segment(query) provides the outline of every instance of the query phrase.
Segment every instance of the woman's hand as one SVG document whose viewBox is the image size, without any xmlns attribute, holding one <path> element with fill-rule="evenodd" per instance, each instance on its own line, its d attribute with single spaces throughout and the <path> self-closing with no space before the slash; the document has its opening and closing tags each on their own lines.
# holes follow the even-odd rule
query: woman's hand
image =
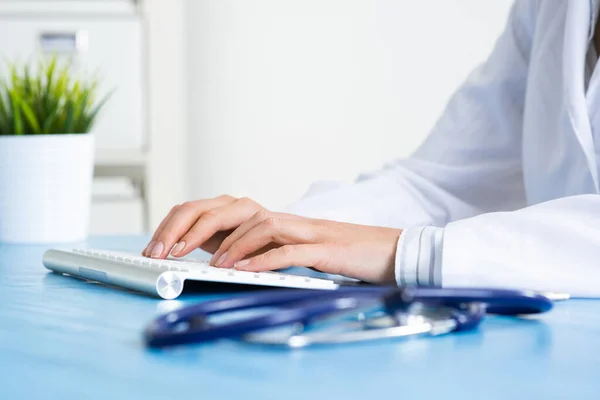
<svg viewBox="0 0 600 400">
<path fill-rule="evenodd" d="M 234 267 L 239 270 L 252 271 L 263 271 L 295 266 L 312 267 L 323 272 L 342 275 L 373 283 L 388 284 L 394 283 L 394 271 L 396 246 L 401 230 L 304 218 L 287 214 L 273 213 L 262 209 L 241 225 L 223 241 L 211 260 L 211 265 L 226 268 Z"/>
<path fill-rule="evenodd" d="M 174 207 L 159 225 L 147 247 L 143 250 L 142 255 L 154 258 L 164 258 L 170 254 L 174 256 L 184 256 L 199 247 L 211 253 L 218 249 L 224 239 L 236 228 L 249 219 L 260 210 L 265 210 L 258 203 L 246 198 L 239 199 L 225 195 L 216 198 L 187 202 Z"/>
</svg>

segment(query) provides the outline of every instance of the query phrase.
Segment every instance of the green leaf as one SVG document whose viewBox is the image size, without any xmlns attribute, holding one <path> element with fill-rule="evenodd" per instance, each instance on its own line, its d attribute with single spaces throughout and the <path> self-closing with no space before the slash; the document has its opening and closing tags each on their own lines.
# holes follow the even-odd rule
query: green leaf
<svg viewBox="0 0 600 400">
<path fill-rule="evenodd" d="M 8 62 L 9 70 L 4 81 L 0 75 L 0 135 L 56 134 L 67 133 L 87 133 L 91 128 L 100 111 L 112 95 L 112 91 L 102 98 L 99 104 L 95 101 L 99 84 L 98 80 L 80 78 L 75 76 L 71 69 L 71 64 L 67 62 L 59 64 L 57 56 L 53 56 L 48 63 L 38 60 L 38 68 L 32 68 L 28 65 L 23 66 Z"/>
<path fill-rule="evenodd" d="M 28 96 L 30 95 L 32 91 L 32 87 L 30 79 L 29 67 L 28 65 L 24 67 L 24 76 L 22 81 L 23 83 L 23 92 L 24 96 Z"/>
<path fill-rule="evenodd" d="M 58 115 L 57 113 L 52 113 L 47 117 L 45 121 L 42 129 L 42 133 L 47 134 L 51 133 L 53 124 L 54 124 L 56 119 Z"/>
<path fill-rule="evenodd" d="M 21 100 L 19 102 L 25 118 L 29 124 L 35 134 L 37 134 L 41 133 L 40 127 L 36 117 L 31 108 L 27 103 Z"/>
<path fill-rule="evenodd" d="M 67 101 L 66 108 L 65 133 L 73 133 L 73 123 L 74 119 L 75 107 L 72 101 L 70 99 Z"/>
<path fill-rule="evenodd" d="M 77 80 L 74 84 L 72 89 L 71 90 L 72 96 L 76 98 L 77 97 L 79 97 L 80 93 L 80 82 L 78 81 Z"/>
<path fill-rule="evenodd" d="M 50 105 L 50 93 L 53 87 L 54 73 L 56 66 L 56 58 L 57 57 L 53 56 L 47 68 L 41 61 L 40 64 L 40 69 L 46 69 L 46 79 L 43 97 L 43 103 L 45 108 L 48 109 Z"/>
<path fill-rule="evenodd" d="M 20 105 L 18 100 L 13 91 L 8 91 L 11 99 L 13 112 L 14 126 L 13 124 L 14 130 L 14 135 L 24 135 L 23 126 L 20 110 Z"/>
<path fill-rule="evenodd" d="M 74 126 L 74 133 L 83 133 L 84 125 L 82 122 L 82 116 L 85 111 L 87 107 L 87 100 L 89 91 L 87 88 L 83 90 L 81 97 L 75 100 Z"/>
<path fill-rule="evenodd" d="M 19 79 L 16 67 L 16 64 L 12 64 L 9 66 L 11 82 L 13 87 L 14 88 L 18 88 L 19 84 Z"/>
<path fill-rule="evenodd" d="M 102 99 L 90 113 L 86 119 L 84 132 L 86 132 L 90 131 L 93 126 L 93 124 L 97 115 L 102 108 L 111 96 L 114 91 L 115 90 L 111 90 L 110 92 L 105 95 Z"/>
<path fill-rule="evenodd" d="M 36 81 L 37 91 L 38 95 L 42 93 L 44 85 L 43 80 L 43 75 L 42 73 L 44 69 L 44 66 L 42 62 L 38 62 L 38 71 L 37 75 L 35 79 Z"/>
<path fill-rule="evenodd" d="M 59 76 L 57 80 L 56 85 L 53 89 L 54 89 L 54 95 L 57 97 L 62 97 L 65 93 L 68 87 L 69 79 L 69 70 L 68 72 L 69 67 L 67 63 L 63 68 L 59 74 Z"/>
<path fill-rule="evenodd" d="M 54 72 L 55 72 L 57 59 L 54 55 L 51 59 L 50 63 L 46 69 L 46 85 L 49 89 L 53 86 Z"/>
<path fill-rule="evenodd" d="M 9 122 L 11 118 L 9 116 L 8 109 L 5 104 L 3 91 L 4 85 L 2 81 L 0 81 L 0 135 L 4 134 L 6 135 L 10 134 Z"/>
</svg>

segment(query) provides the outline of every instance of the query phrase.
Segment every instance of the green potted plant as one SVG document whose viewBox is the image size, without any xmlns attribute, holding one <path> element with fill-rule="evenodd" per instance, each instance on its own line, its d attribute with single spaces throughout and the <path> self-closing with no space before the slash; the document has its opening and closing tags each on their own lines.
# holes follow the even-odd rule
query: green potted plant
<svg viewBox="0 0 600 400">
<path fill-rule="evenodd" d="M 97 79 L 86 79 L 75 76 L 69 63 L 60 64 L 54 56 L 47 62 L 40 61 L 35 70 L 27 64 L 21 66 L 9 62 L 4 76 L 0 75 L 0 242 L 27 243 L 44 243 L 75 242 L 87 239 L 94 163 L 94 138 L 91 132 L 96 118 L 109 96 L 96 100 L 98 85 Z"/>
</svg>

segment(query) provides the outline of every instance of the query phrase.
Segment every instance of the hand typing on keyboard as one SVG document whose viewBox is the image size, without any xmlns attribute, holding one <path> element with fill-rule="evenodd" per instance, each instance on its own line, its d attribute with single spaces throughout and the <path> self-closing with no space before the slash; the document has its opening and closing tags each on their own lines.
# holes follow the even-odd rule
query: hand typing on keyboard
<svg viewBox="0 0 600 400">
<path fill-rule="evenodd" d="M 264 208 L 257 203 L 247 198 L 239 199 L 225 195 L 217 198 L 187 202 L 173 207 L 168 214 L 159 225 L 149 243 L 141 254 L 145 256 L 159 259 L 163 259 L 170 255 L 178 257 L 182 257 L 199 248 L 213 254 L 220 246 L 223 240 L 234 230 Z"/>
<path fill-rule="evenodd" d="M 217 198 L 190 202 L 174 207 L 161 223 L 142 255 L 162 260 L 168 256 L 182 257 L 198 247 L 213 254 L 210 265 L 223 268 L 235 268 L 241 271 L 260 272 L 294 266 L 308 266 L 326 273 L 338 274 L 368 282 L 389 284 L 395 282 L 394 270 L 396 247 L 401 229 L 360 225 L 313 219 L 287 214 L 271 212 L 250 199 L 237 199 L 230 196 L 221 196 Z"/>
</svg>

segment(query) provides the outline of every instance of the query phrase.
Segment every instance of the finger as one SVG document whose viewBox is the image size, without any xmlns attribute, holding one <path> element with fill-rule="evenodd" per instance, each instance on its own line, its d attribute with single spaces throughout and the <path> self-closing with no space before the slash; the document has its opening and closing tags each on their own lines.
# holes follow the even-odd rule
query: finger
<svg viewBox="0 0 600 400">
<path fill-rule="evenodd" d="M 163 219 L 155 231 L 149 243 L 143 253 L 144 256 L 150 256 L 152 249 L 156 243 L 157 239 L 163 232 L 165 228 L 170 222 L 173 216 L 179 209 L 182 205 L 175 205 L 171 210 L 167 216 Z M 224 195 L 213 199 L 207 200 L 202 200 L 195 203 L 199 203 L 204 202 L 209 206 L 213 203 L 215 207 L 219 206 L 225 202 L 232 202 L 236 199 L 230 196 Z"/>
<path fill-rule="evenodd" d="M 249 254 L 254 252 L 270 244 L 282 245 L 295 244 L 310 244 L 316 241 L 320 227 L 312 223 L 306 219 L 289 219 L 275 215 L 271 215 L 246 233 L 232 244 L 228 250 L 217 263 L 219 267 L 228 268 L 232 267 L 235 262 L 239 261 Z"/>
<path fill-rule="evenodd" d="M 226 237 L 228 237 L 232 232 L 232 230 L 228 230 L 226 231 L 222 231 L 217 233 L 212 237 L 205 242 L 200 245 L 199 248 L 208 253 L 214 254 L 220 246 Z M 251 254 L 252 256 L 260 254 L 280 246 L 274 245 L 268 245 Z"/>
<path fill-rule="evenodd" d="M 155 239 L 160 232 L 162 232 L 162 231 L 164 227 L 168 222 L 179 206 L 177 205 L 173 207 L 172 207 L 170 211 L 167 215 L 161 222 L 155 231 L 152 237 L 146 247 L 142 252 L 143 257 L 144 256 L 149 256 L 150 254 L 149 250 L 155 243 Z"/>
<path fill-rule="evenodd" d="M 260 210 L 247 221 L 242 224 L 230 235 L 225 239 L 219 248 L 212 257 L 210 261 L 210 265 L 219 266 L 227 257 L 227 253 L 233 244 L 241 238 L 247 233 L 263 222 L 270 218 L 273 219 L 277 218 L 286 219 L 301 219 L 298 216 L 290 214 L 276 213 L 266 210 Z"/>
<path fill-rule="evenodd" d="M 236 228 L 253 215 L 260 206 L 255 202 L 249 199 L 243 198 L 222 207 L 212 209 L 203 214 L 189 229 L 181 238 L 173 250 L 172 255 L 179 257 L 184 256 L 214 236 L 217 232 Z"/>
<path fill-rule="evenodd" d="M 174 245 L 197 221 L 203 214 L 211 210 L 233 202 L 236 200 L 229 196 L 222 196 L 212 199 L 187 202 L 179 206 L 169 220 L 163 227 L 161 231 L 156 234 L 155 243 L 151 249 L 148 249 L 152 258 L 164 258 L 169 254 Z"/>
<path fill-rule="evenodd" d="M 214 254 L 209 262 L 210 265 L 218 266 L 223 260 L 220 259 L 222 254 L 226 253 L 230 246 L 241 237 L 251 229 L 270 216 L 268 215 L 274 214 L 266 210 L 259 210 L 250 218 L 246 221 L 241 224 L 226 238 L 224 240 Z"/>
<path fill-rule="evenodd" d="M 242 224 L 230 235 L 225 239 L 213 256 L 210 261 L 210 265 L 220 266 L 218 265 L 225 260 L 224 254 L 228 252 L 232 244 L 237 241 L 252 229 L 269 218 L 292 219 L 301 219 L 301 217 L 290 214 L 269 212 L 268 210 L 260 210 L 247 221 Z"/>
<path fill-rule="evenodd" d="M 339 266 L 331 265 L 332 254 L 336 251 L 330 244 L 300 244 L 298 245 L 285 245 L 254 257 L 239 261 L 234 265 L 236 269 L 244 271 L 258 272 L 281 269 L 293 266 L 313 267 L 318 270 L 327 273 L 338 274 L 340 270 Z"/>
</svg>

